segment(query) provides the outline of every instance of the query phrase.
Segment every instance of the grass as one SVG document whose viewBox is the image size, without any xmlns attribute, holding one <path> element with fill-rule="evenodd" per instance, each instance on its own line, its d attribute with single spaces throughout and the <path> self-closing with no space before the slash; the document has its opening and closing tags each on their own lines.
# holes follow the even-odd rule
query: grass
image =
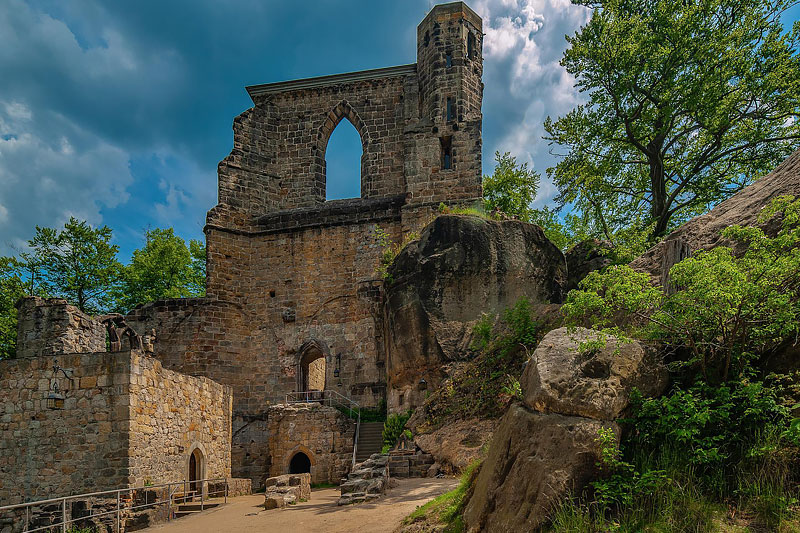
<svg viewBox="0 0 800 533">
<path fill-rule="evenodd" d="M 444 525 L 443 533 L 461 533 L 465 530 L 462 517 L 467 492 L 477 473 L 477 468 L 481 462 L 475 460 L 463 472 L 458 486 L 453 490 L 440 495 L 423 505 L 419 507 L 404 519 L 403 525 L 407 525 L 422 522 L 432 525 Z"/>
<path fill-rule="evenodd" d="M 311 489 L 321 489 L 338 488 L 339 486 L 338 484 L 332 483 L 312 483 L 311 485 Z"/>
</svg>

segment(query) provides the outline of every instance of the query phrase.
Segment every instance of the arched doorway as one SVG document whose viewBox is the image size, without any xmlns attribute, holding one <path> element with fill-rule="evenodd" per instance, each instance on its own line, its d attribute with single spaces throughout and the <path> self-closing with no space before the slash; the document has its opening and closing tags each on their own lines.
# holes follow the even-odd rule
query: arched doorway
<svg viewBox="0 0 800 533">
<path fill-rule="evenodd" d="M 190 491 L 195 493 L 199 492 L 200 486 L 199 481 L 203 479 L 203 454 L 199 448 L 195 448 L 189 458 L 188 478 L 189 482 Z"/>
<path fill-rule="evenodd" d="M 308 456 L 303 452 L 297 452 L 290 461 L 289 466 L 289 474 L 310 473 L 311 467 L 311 462 Z"/>
<path fill-rule="evenodd" d="M 327 369 L 326 360 L 327 347 L 317 341 L 310 341 L 301 346 L 298 366 L 298 390 L 301 392 L 324 391 L 326 387 L 326 373 Z"/>
</svg>

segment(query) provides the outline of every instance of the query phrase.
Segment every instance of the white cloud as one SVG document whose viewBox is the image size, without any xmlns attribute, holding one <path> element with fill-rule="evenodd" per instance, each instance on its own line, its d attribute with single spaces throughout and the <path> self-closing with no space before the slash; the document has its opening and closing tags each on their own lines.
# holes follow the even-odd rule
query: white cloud
<svg viewBox="0 0 800 533">
<path fill-rule="evenodd" d="M 19 102 L 0 101 L 0 221 L 4 222 L 0 236 L 0 249 L 7 254 L 9 245 L 20 242 L 22 236 L 29 237 L 36 225 L 57 226 L 74 216 L 96 224 L 102 222 L 101 207 L 114 207 L 128 200 L 127 186 L 133 181 L 128 165 L 129 157 L 125 151 L 82 129 L 59 115 L 44 111 L 41 117 Z M 38 129 L 48 132 L 43 135 Z"/>
<path fill-rule="evenodd" d="M 474 7 L 484 20 L 484 110 L 485 168 L 488 173 L 493 167 L 492 154 L 496 151 L 509 151 L 521 161 L 527 161 L 541 173 L 556 162 L 542 137 L 544 133 L 543 124 L 546 117 L 563 115 L 583 100 L 574 87 L 574 80 L 559 63 L 567 44 L 564 36 L 574 34 L 588 19 L 590 11 L 567 0 L 479 0 Z M 555 188 L 545 177 L 535 205 L 543 205 L 557 193 Z"/>
</svg>

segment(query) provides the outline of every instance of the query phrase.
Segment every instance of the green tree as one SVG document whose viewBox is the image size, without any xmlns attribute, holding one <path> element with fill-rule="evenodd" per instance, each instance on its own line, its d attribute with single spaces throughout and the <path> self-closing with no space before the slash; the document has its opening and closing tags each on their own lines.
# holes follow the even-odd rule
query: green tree
<svg viewBox="0 0 800 533">
<path fill-rule="evenodd" d="M 36 227 L 36 235 L 28 243 L 33 252 L 26 257 L 33 273 L 38 269 L 41 282 L 38 288 L 54 297 L 63 297 L 84 311 L 94 313 L 107 310 L 112 289 L 119 281 L 121 266 L 117 259 L 118 246 L 111 244 L 112 230 L 106 226 L 94 229 L 85 222 L 71 217 L 61 231 L 51 228 Z M 32 286 L 36 281 L 31 277 Z"/>
<path fill-rule="evenodd" d="M 156 228 L 145 232 L 145 246 L 134 251 L 129 265 L 124 267 L 121 284 L 117 294 L 115 308 L 122 313 L 140 304 L 166 298 L 192 297 L 204 294 L 205 280 L 205 247 L 198 241 L 191 241 L 188 247 L 183 239 L 175 235 L 173 228 L 163 229 Z"/>
<path fill-rule="evenodd" d="M 497 210 L 525 221 L 531 221 L 534 211 L 531 205 L 536 195 L 539 186 L 540 176 L 537 172 L 528 169 L 527 163 L 517 164 L 515 157 L 511 156 L 509 152 L 501 154 L 498 150 L 495 154 L 496 166 L 492 175 L 483 177 L 483 192 L 484 206 L 487 213 Z"/>
<path fill-rule="evenodd" d="M 580 283 L 580 290 L 570 291 L 562 310 L 576 323 L 590 322 L 593 327 L 612 329 L 622 316 L 627 335 L 656 339 L 688 356 L 683 362 L 688 368 L 698 368 L 705 379 L 725 382 L 732 378 L 747 375 L 753 361 L 766 351 L 777 346 L 785 339 L 795 339 L 800 333 L 800 200 L 782 196 L 762 213 L 762 223 L 780 212 L 783 226 L 776 237 L 767 237 L 760 228 L 732 226 L 722 231 L 722 236 L 744 250 L 740 255 L 725 245 L 699 252 L 672 267 L 669 272 L 670 290 L 666 291 L 652 284 L 648 274 L 637 272 L 626 265 L 612 267 L 602 273 L 593 272 Z"/>
<path fill-rule="evenodd" d="M 547 141 L 566 149 L 563 159 L 547 172 L 559 189 L 558 202 L 571 205 L 593 218 L 609 239 L 617 229 L 637 225 L 654 239 L 733 193 L 773 167 L 793 150 L 800 136 L 800 57 L 797 52 L 800 22 L 785 34 L 779 17 L 794 0 L 700 0 L 696 2 L 675 2 L 671 0 L 572 0 L 594 9 L 590 22 L 572 37 L 561 63 L 576 79 L 579 90 L 588 94 L 588 103 L 557 119 L 546 119 Z"/>
<path fill-rule="evenodd" d="M 17 317 L 16 303 L 25 293 L 25 285 L 20 274 L 21 266 L 18 260 L 11 257 L 0 257 L 0 359 L 14 358 L 16 351 Z"/>
</svg>

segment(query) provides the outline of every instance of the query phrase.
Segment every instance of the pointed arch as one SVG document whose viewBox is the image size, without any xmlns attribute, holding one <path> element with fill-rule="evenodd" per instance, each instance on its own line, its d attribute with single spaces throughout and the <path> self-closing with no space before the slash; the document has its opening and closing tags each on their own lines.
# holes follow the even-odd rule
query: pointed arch
<svg viewBox="0 0 800 533">
<path fill-rule="evenodd" d="M 341 121 L 346 119 L 353 125 L 361 140 L 362 153 L 360 164 L 360 197 L 365 197 L 367 178 L 368 174 L 369 148 L 371 144 L 371 138 L 363 119 L 347 100 L 342 100 L 328 112 L 316 133 L 315 153 L 313 173 L 315 182 L 315 187 L 324 198 L 326 191 L 326 151 L 331 135 Z"/>
</svg>

